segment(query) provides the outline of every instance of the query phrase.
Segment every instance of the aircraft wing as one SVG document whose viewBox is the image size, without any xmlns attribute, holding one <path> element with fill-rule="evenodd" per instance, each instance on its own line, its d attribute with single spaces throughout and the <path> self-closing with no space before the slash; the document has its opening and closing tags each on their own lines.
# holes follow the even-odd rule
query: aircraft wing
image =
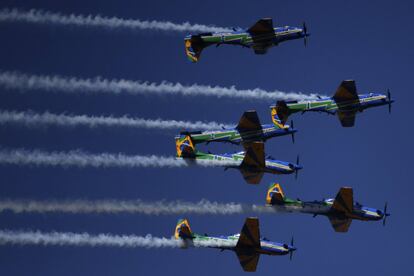
<svg viewBox="0 0 414 276">
<path fill-rule="evenodd" d="M 260 183 L 264 173 L 241 168 L 240 171 L 242 173 L 243 177 L 248 184 L 258 184 Z"/>
<path fill-rule="evenodd" d="M 338 119 L 340 120 L 342 126 L 345 127 L 353 127 L 355 123 L 355 118 L 356 112 L 355 110 L 349 111 L 341 111 L 340 108 L 337 112 Z"/>
<path fill-rule="evenodd" d="M 263 169 L 265 165 L 264 142 L 252 142 L 250 143 L 245 143 L 243 144 L 246 150 L 244 158 L 241 164 L 239 169 L 247 183 L 252 184 L 259 184 L 262 178 L 263 174 Z"/>
<path fill-rule="evenodd" d="M 341 219 L 333 217 L 329 217 L 329 219 L 331 223 L 332 226 L 336 232 L 347 232 L 351 224 L 352 220 L 352 219 L 349 218 Z"/>
<path fill-rule="evenodd" d="M 258 21 L 251 27 L 247 30 L 253 37 L 257 37 L 269 35 L 274 35 L 274 33 L 273 22 L 271 18 L 263 18 Z"/>
<path fill-rule="evenodd" d="M 236 249 L 249 248 L 254 249 L 261 248 L 260 241 L 260 237 L 259 222 L 258 218 L 250 217 L 246 219 L 241 232 L 239 239 L 236 246 Z"/>
<path fill-rule="evenodd" d="M 273 23 L 271 18 L 263 18 L 258 21 L 251 27 L 247 30 L 250 34 L 254 43 L 255 44 L 253 48 L 254 48 L 256 54 L 262 54 L 266 53 L 267 48 L 272 44 L 272 40 L 275 34 L 273 26 Z"/>
<path fill-rule="evenodd" d="M 256 168 L 260 169 L 265 167 L 264 143 L 262 142 L 254 142 L 250 143 L 246 143 L 244 144 L 246 151 L 244 158 L 241 164 L 242 169 L 243 168 L 248 167 L 252 168 Z"/>
<path fill-rule="evenodd" d="M 255 272 L 259 260 L 260 254 L 256 253 L 252 253 L 238 252 L 236 251 L 237 256 L 242 267 L 244 271 L 249 272 Z"/>
<path fill-rule="evenodd" d="M 346 214 L 352 214 L 353 208 L 353 189 L 349 187 L 342 187 L 338 193 L 331 208 L 335 209 L 334 210 L 342 212 Z"/>
<path fill-rule="evenodd" d="M 261 45 L 263 44 L 257 44 L 251 47 L 253 48 L 255 54 L 260 55 L 266 54 L 267 52 L 267 48 L 268 50 L 269 46 L 268 44 Z"/>
<path fill-rule="evenodd" d="M 336 91 L 333 97 L 333 98 L 338 105 L 339 109 L 341 105 L 341 103 L 352 101 L 359 101 L 359 99 L 356 88 L 355 81 L 353 80 L 344 80 L 340 85 Z"/>
<path fill-rule="evenodd" d="M 250 110 L 252 111 L 248 111 L 244 112 L 236 128 L 240 133 L 242 139 L 250 139 L 250 140 L 255 137 L 247 137 L 249 136 L 249 132 L 260 132 L 262 131 L 262 127 L 261 125 L 256 111 Z"/>
</svg>

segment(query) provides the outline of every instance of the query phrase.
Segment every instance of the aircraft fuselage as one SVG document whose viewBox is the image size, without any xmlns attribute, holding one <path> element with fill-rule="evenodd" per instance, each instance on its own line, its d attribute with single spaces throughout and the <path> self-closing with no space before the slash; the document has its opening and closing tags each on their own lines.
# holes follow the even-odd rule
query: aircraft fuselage
<svg viewBox="0 0 414 276">
<path fill-rule="evenodd" d="M 205 153 L 197 151 L 194 158 L 186 158 L 187 160 L 204 161 L 215 161 L 219 165 L 222 161 L 222 166 L 228 168 L 241 168 L 242 162 L 245 155 L 244 151 L 236 153 L 215 154 Z M 263 172 L 275 174 L 291 174 L 298 170 L 302 169 L 302 166 L 293 163 L 272 159 L 265 159 L 265 167 L 258 170 Z M 257 171 L 257 168 L 251 168 L 252 170 Z M 177 159 L 182 159 L 181 157 L 177 157 Z"/>
<path fill-rule="evenodd" d="M 387 96 L 382 94 L 376 93 L 371 93 L 367 94 L 363 94 L 359 95 L 359 100 L 354 100 L 345 102 L 341 102 L 340 106 L 336 103 L 333 97 L 322 98 L 317 100 L 309 101 L 304 101 L 286 102 L 286 104 L 289 109 L 289 113 L 304 112 L 314 111 L 319 112 L 324 112 L 332 114 L 335 114 L 338 109 L 349 111 L 361 112 L 366 109 L 372 107 L 386 105 L 390 104 L 393 100 L 389 100 Z"/>
<path fill-rule="evenodd" d="M 239 234 L 228 236 L 220 236 L 216 237 L 212 236 L 206 236 L 195 234 L 193 239 L 190 241 L 190 245 L 196 246 L 203 245 L 208 247 L 213 248 L 224 250 L 229 250 L 241 252 L 246 251 L 244 252 L 250 254 L 255 253 L 269 255 L 285 255 L 292 251 L 296 250 L 296 248 L 290 245 L 276 242 L 274 242 L 263 239 L 260 240 L 260 248 L 236 248 L 237 243 L 239 238 Z M 209 243 L 213 244 L 210 247 Z"/>
<path fill-rule="evenodd" d="M 294 200 L 286 199 L 285 204 L 275 205 L 266 205 L 278 211 L 291 212 L 305 213 L 315 215 L 324 215 L 329 217 L 348 218 L 367 221 L 375 221 L 383 219 L 384 213 L 380 210 L 376 209 L 360 205 L 361 204 L 354 204 L 352 213 L 348 214 L 334 210 L 332 207 L 334 199 L 329 199 L 321 201 L 311 201 L 305 202 L 298 200 Z"/>
<path fill-rule="evenodd" d="M 261 42 L 266 41 L 267 48 L 278 45 L 280 43 L 285 41 L 303 38 L 307 35 L 302 28 L 286 26 L 284 27 L 278 27 L 274 28 L 274 34 L 266 34 L 261 37 L 252 37 L 247 30 L 236 31 L 232 32 L 214 33 L 201 34 L 200 37 L 207 47 L 214 44 L 219 45 L 223 44 L 238 45 L 249 48 L 261 43 Z M 187 35 L 186 39 L 190 39 L 192 37 Z M 271 42 L 269 45 L 269 38 Z"/>
<path fill-rule="evenodd" d="M 242 136 L 236 128 L 232 129 L 226 129 L 215 131 L 194 132 L 190 133 L 192 140 L 194 144 L 213 142 L 227 142 L 238 145 L 242 142 L 257 141 L 265 141 L 271 138 L 276 137 L 287 135 L 297 132 L 297 130 L 292 128 L 288 126 L 284 129 L 275 127 L 271 124 L 262 125 L 262 130 L 258 131 L 254 131 L 244 132 Z"/>
</svg>

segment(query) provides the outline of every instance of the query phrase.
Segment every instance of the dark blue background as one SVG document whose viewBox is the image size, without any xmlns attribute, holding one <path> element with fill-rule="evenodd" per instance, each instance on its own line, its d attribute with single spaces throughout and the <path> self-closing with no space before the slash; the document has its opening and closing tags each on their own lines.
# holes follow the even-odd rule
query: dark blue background
<svg viewBox="0 0 414 276">
<path fill-rule="evenodd" d="M 83 77 L 124 78 L 128 79 L 221 85 L 247 89 L 256 87 L 332 95 L 342 79 L 355 79 L 360 93 L 390 90 L 396 100 L 391 117 L 385 107 L 370 110 L 358 116 L 354 129 L 342 128 L 336 118 L 319 114 L 295 115 L 295 125 L 300 131 L 293 146 L 289 137 L 270 140 L 266 146 L 266 152 L 282 160 L 294 161 L 298 152 L 304 167 L 297 182 L 292 176 L 265 176 L 260 186 L 246 185 L 237 171 L 224 172 L 216 168 L 162 169 L 73 169 L 0 166 L 1 197 L 45 199 L 56 198 L 175 200 L 197 201 L 203 198 L 223 202 L 264 203 L 266 188 L 271 181 L 280 181 L 288 196 L 311 200 L 334 196 L 340 186 L 353 186 L 356 199 L 369 206 L 381 208 L 387 200 L 392 214 L 385 229 L 380 223 L 353 222 L 347 235 L 335 233 L 326 218 L 301 215 L 260 215 L 262 235 L 277 241 L 288 241 L 293 233 L 299 250 L 291 263 L 287 257 L 261 257 L 257 273 L 343 275 L 368 273 L 378 275 L 407 275 L 413 272 L 412 263 L 413 230 L 411 203 L 413 191 L 410 174 L 413 153 L 411 123 L 413 44 L 412 1 L 138 1 L 71 1 L 63 4 L 59 1 L 17 1 L 5 0 L 0 7 L 36 8 L 65 13 L 99 14 L 127 18 L 166 20 L 179 23 L 184 21 L 228 27 L 237 26 L 248 27 L 261 17 L 273 17 L 275 25 L 299 25 L 306 20 L 310 33 L 309 46 L 304 49 L 302 41 L 289 42 L 271 50 L 265 56 L 256 56 L 249 50 L 230 46 L 206 49 L 199 64 L 189 63 L 184 54 L 183 33 L 148 31 L 115 30 L 8 23 L 0 23 L 0 70 L 15 70 L 32 74 L 56 74 Z M 242 274 L 235 254 L 211 250 L 143 249 L 2 246 L 0 250 L 0 275 L 159 275 L 168 273 L 185 275 Z M 99 95 L 90 96 L 43 93 L 22 94 L 2 89 L 0 105 L 2 109 L 45 111 L 97 115 L 129 115 L 138 117 L 229 122 L 237 122 L 243 110 L 257 109 L 263 123 L 271 121 L 268 106 L 273 102 L 220 99 L 210 97 Z M 1 147 L 52 150 L 82 149 L 91 152 L 175 155 L 174 132 L 122 129 L 54 128 L 31 129 L 15 126 L 0 127 Z M 0 218 L 1 229 L 32 229 L 80 232 L 172 236 L 177 216 L 24 214 L 1 213 Z M 240 231 L 245 216 L 192 216 L 188 217 L 194 231 L 212 234 L 230 234 Z M 212 152 L 236 151 L 240 148 L 227 145 L 210 145 Z"/>
</svg>

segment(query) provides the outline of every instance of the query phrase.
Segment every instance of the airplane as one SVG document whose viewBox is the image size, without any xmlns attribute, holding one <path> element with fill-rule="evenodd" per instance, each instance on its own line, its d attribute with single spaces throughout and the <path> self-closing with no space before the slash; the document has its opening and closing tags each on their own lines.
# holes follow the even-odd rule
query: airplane
<svg viewBox="0 0 414 276">
<path fill-rule="evenodd" d="M 267 124 L 261 125 L 256 111 L 252 110 L 244 112 L 238 124 L 235 128 L 201 132 L 202 131 L 191 132 L 185 131 L 180 133 L 180 135 L 188 135 L 191 137 L 194 144 L 215 142 L 227 142 L 238 145 L 245 142 L 262 141 L 264 142 L 271 138 L 286 135 L 291 135 L 294 144 L 295 138 L 294 134 L 298 131 L 293 126 L 293 120 L 291 126 L 282 124 L 276 112 L 276 109 L 272 109 L 272 120 L 273 124 Z"/>
<path fill-rule="evenodd" d="M 325 215 L 330 221 L 332 226 L 336 232 L 347 232 L 353 219 L 364 221 L 374 221 L 383 220 L 383 224 L 385 226 L 386 218 L 391 215 L 387 212 L 387 202 L 385 205 L 383 211 L 376 209 L 364 206 L 353 200 L 353 189 L 349 187 L 342 187 L 339 191 L 334 199 L 325 199 L 321 201 L 308 201 L 308 202 L 286 198 L 281 187 L 278 183 L 272 183 L 268 189 L 266 197 L 266 206 L 274 208 L 279 211 L 304 213 L 313 214 L 313 218 L 319 215 Z"/>
<path fill-rule="evenodd" d="M 175 239 L 183 241 L 182 249 L 203 244 L 210 248 L 214 248 L 221 249 L 221 251 L 228 250 L 234 251 L 236 254 L 244 271 L 251 272 L 255 271 L 261 254 L 270 255 L 285 255 L 290 254 L 290 259 L 292 259 L 293 253 L 297 249 L 293 244 L 293 236 L 290 245 L 283 243 L 273 242 L 260 237 L 259 220 L 251 217 L 246 219 L 240 234 L 238 234 L 227 236 L 218 236 L 216 237 L 196 234 L 192 232 L 187 219 L 180 219 L 176 226 L 174 235 Z"/>
<path fill-rule="evenodd" d="M 204 48 L 213 45 L 219 46 L 223 44 L 238 45 L 248 48 L 252 48 L 255 54 L 264 55 L 268 49 L 285 41 L 304 38 L 305 47 L 307 43 L 307 37 L 311 34 L 307 33 L 307 28 L 304 22 L 302 28 L 286 26 L 274 28 L 272 18 L 263 18 L 256 22 L 253 26 L 248 29 L 233 29 L 233 32 L 213 33 L 203 33 L 195 35 L 189 35 L 185 37 L 185 48 L 188 59 L 193 62 L 198 62 L 200 58 L 201 53 Z"/>
<path fill-rule="evenodd" d="M 296 164 L 288 162 L 276 160 L 273 157 L 269 156 L 265 159 L 264 148 L 264 143 L 260 142 L 244 143 L 245 151 L 235 153 L 215 154 L 202 152 L 195 149 L 194 144 L 191 137 L 187 135 L 179 137 L 176 137 L 176 159 L 179 160 L 183 159 L 190 162 L 193 161 L 214 161 L 222 164 L 225 169 L 232 168 L 240 170 L 246 182 L 250 184 L 259 184 L 262 178 L 264 173 L 281 174 L 290 174 L 295 173 L 297 178 L 298 169 L 299 170 L 303 168 L 299 163 L 299 155 Z"/>
<path fill-rule="evenodd" d="M 270 107 L 272 110 L 276 110 L 283 125 L 286 122 L 290 114 L 300 112 L 304 113 L 312 111 L 317 112 L 323 112 L 334 115 L 337 115 L 343 127 L 350 127 L 354 126 L 356 112 L 362 112 L 366 109 L 373 107 L 385 105 L 389 105 L 389 111 L 391 114 L 391 104 L 395 101 L 391 100 L 391 95 L 388 89 L 387 95 L 381 94 L 379 93 L 357 94 L 356 86 L 354 80 L 344 80 L 337 89 L 333 97 L 327 97 L 323 98 L 319 97 L 319 99 L 310 101 L 278 101 L 276 105 Z"/>
</svg>

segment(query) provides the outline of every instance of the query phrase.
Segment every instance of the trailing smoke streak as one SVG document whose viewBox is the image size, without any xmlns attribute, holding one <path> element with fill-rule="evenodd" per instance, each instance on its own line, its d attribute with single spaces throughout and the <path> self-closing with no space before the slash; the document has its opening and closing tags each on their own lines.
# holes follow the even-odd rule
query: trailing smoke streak
<svg viewBox="0 0 414 276">
<path fill-rule="evenodd" d="M 310 100 L 317 99 L 320 94 L 312 94 L 308 95 L 294 92 L 268 91 L 257 88 L 253 89 L 238 90 L 234 86 L 226 87 L 203 85 L 194 84 L 190 86 L 186 86 L 179 83 L 173 83 L 164 81 L 160 83 L 152 83 L 120 79 L 103 79 L 99 77 L 92 79 L 82 79 L 70 77 L 39 75 L 30 75 L 13 72 L 8 72 L 4 71 L 0 73 L 0 85 L 8 89 L 17 89 L 23 92 L 30 90 L 43 90 L 53 92 L 59 91 L 67 93 L 76 93 L 91 94 L 95 93 L 112 94 L 118 94 L 125 93 L 133 95 L 150 94 L 165 95 L 174 95 L 178 94 L 186 96 L 207 96 L 237 98 L 248 100 L 265 100 L 269 101 L 284 100 Z"/>
<path fill-rule="evenodd" d="M 194 160 L 188 161 L 181 159 L 177 159 L 173 157 L 157 156 L 153 155 L 149 156 L 144 156 L 136 155 L 130 156 L 122 154 L 112 154 L 108 153 L 92 154 L 80 151 L 58 152 L 46 152 L 38 150 L 33 150 L 31 151 L 23 149 L 10 150 L 4 149 L 0 151 L 0 164 L 17 165 L 55 166 L 70 167 L 77 167 L 81 168 L 88 167 L 102 168 L 111 167 L 124 167 L 128 168 L 145 167 L 184 167 L 191 166 L 192 164 L 206 167 L 225 166 L 233 166 L 240 165 L 240 162 L 234 161 L 200 160 Z"/>
<path fill-rule="evenodd" d="M 110 127 L 130 127 L 135 128 L 180 129 L 213 130 L 234 127 L 228 124 L 222 124 L 215 122 L 204 122 L 198 121 L 194 122 L 186 121 L 167 120 L 155 119 L 155 120 L 139 118 L 131 118 L 127 116 L 117 117 L 107 116 L 109 117 L 99 116 L 75 115 L 56 114 L 45 112 L 41 114 L 32 112 L 21 112 L 0 110 L 0 124 L 21 124 L 29 126 L 48 125 L 65 126 L 78 126 L 97 127 L 101 126 Z"/>
<path fill-rule="evenodd" d="M 20 200 L 2 199 L 0 202 L 0 212 L 9 211 L 17 213 L 29 212 L 40 213 L 57 213 L 57 212 L 78 214 L 97 213 L 107 213 L 111 214 L 126 213 L 152 215 L 175 215 L 179 214 L 216 215 L 248 214 L 257 213 L 272 213 L 277 212 L 276 209 L 263 206 L 249 205 L 234 203 L 223 203 L 211 202 L 207 200 L 202 200 L 196 203 L 176 201 L 174 202 L 159 201 L 153 202 L 146 202 L 139 200 L 132 200 L 128 201 L 124 200 L 51 200 L 42 201 L 30 200 Z"/>
<path fill-rule="evenodd" d="M 99 246 L 122 247 L 140 247 L 149 248 L 172 247 L 180 247 L 181 242 L 173 239 L 152 237 L 151 235 L 144 236 L 126 235 L 115 235 L 105 234 L 91 235 L 87 233 L 78 234 L 74 233 L 63 233 L 55 232 L 45 233 L 38 231 L 26 231 L 28 232 L 18 231 L 2 230 L 0 233 L 0 245 L 12 244 L 19 245 L 41 245 L 48 246 L 52 245 L 69 246 Z"/>
<path fill-rule="evenodd" d="M 154 237 L 151 235 L 142 236 L 130 235 L 121 235 L 101 234 L 93 235 L 86 233 L 56 232 L 22 231 L 0 230 L 0 245 L 31 245 L 54 246 L 78 246 L 107 247 L 140 248 L 177 248 L 184 247 L 186 244 L 181 240 L 177 240 L 173 238 L 164 238 Z M 206 241 L 198 241 L 190 244 L 195 247 L 207 247 L 230 246 L 235 245 L 236 241 L 212 240 L 208 240 Z"/>
<path fill-rule="evenodd" d="M 219 27 L 196 24 L 191 24 L 186 22 L 179 24 L 167 21 L 146 21 L 130 19 L 124 19 L 116 17 L 105 17 L 98 15 L 77 15 L 73 14 L 67 15 L 40 10 L 32 9 L 28 11 L 22 11 L 15 9 L 4 9 L 0 10 L 0 22 L 20 22 L 40 24 L 50 24 L 70 26 L 99 27 L 109 29 L 120 29 L 143 30 L 173 31 L 180 32 L 230 32 L 232 29 Z"/>
</svg>

